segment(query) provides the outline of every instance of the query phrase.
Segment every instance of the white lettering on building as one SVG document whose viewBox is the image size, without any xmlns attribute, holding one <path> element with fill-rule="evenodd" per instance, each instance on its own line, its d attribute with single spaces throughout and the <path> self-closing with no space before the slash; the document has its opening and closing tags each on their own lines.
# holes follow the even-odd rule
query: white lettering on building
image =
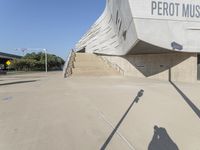
<svg viewBox="0 0 200 150">
<path fill-rule="evenodd" d="M 157 1 L 153 0 L 155 1 L 151 1 L 151 15 L 154 16 L 169 16 L 176 17 L 193 18 L 200 18 L 200 4 L 184 4 L 186 3 L 180 4 L 181 3 L 171 2 Z"/>
</svg>

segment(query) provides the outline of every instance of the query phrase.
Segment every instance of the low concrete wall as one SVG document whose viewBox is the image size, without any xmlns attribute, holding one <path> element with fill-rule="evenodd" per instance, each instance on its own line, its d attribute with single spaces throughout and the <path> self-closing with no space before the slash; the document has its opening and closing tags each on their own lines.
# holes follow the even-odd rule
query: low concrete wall
<svg viewBox="0 0 200 150">
<path fill-rule="evenodd" d="M 197 80 L 197 54 L 193 53 L 171 53 L 169 54 L 156 54 L 134 55 L 128 55 L 123 57 L 115 56 L 101 56 L 105 59 L 106 59 L 113 64 L 117 64 L 124 71 L 124 75 L 144 78 L 145 77 L 154 79 L 169 80 L 170 76 L 170 71 L 171 73 L 171 80 L 173 81 L 192 82 L 196 82 Z"/>
</svg>

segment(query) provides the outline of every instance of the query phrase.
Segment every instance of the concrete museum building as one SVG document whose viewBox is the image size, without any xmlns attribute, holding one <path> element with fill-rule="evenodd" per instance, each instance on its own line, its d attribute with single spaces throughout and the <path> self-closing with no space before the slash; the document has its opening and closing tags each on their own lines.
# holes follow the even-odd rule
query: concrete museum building
<svg viewBox="0 0 200 150">
<path fill-rule="evenodd" d="M 197 81 L 199 69 L 200 37 L 200 0 L 124 0 L 106 0 L 106 7 L 103 13 L 97 21 L 93 24 L 89 30 L 81 39 L 77 44 L 75 50 L 78 52 L 93 53 L 99 55 L 114 65 L 117 66 L 123 70 L 124 75 L 127 75 L 137 77 L 145 77 L 157 79 L 177 81 L 193 82 Z"/>
</svg>

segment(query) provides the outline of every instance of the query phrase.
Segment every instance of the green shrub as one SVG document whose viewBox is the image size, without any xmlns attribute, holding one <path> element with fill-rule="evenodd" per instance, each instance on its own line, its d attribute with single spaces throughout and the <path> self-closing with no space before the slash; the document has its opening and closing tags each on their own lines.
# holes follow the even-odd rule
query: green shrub
<svg viewBox="0 0 200 150">
<path fill-rule="evenodd" d="M 26 54 L 23 58 L 19 59 L 14 59 L 10 67 L 18 71 L 41 71 L 45 70 L 45 54 L 41 52 L 37 53 L 32 53 Z M 56 55 L 48 54 L 48 70 L 61 70 L 63 65 L 64 65 L 64 60 Z"/>
</svg>

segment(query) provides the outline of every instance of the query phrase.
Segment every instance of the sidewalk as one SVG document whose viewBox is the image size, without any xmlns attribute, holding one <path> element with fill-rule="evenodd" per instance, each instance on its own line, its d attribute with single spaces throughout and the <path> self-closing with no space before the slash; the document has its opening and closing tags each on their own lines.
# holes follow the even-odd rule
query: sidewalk
<svg viewBox="0 0 200 150">
<path fill-rule="evenodd" d="M 199 117 L 172 85 L 168 82 L 121 77 L 72 77 L 65 79 L 62 78 L 62 73 L 48 73 L 47 76 L 36 74 L 22 77 L 21 79 L 32 80 L 38 81 L 16 84 L 12 84 L 0 86 L 0 149 L 5 150 L 56 150 L 54 149 L 64 150 L 68 149 L 73 150 L 93 150 L 101 148 L 113 131 L 114 135 L 107 144 L 106 149 L 122 150 L 134 149 L 139 150 L 156 150 L 161 146 L 170 146 L 171 148 L 183 150 L 197 150 L 200 146 L 199 140 L 200 138 L 200 121 Z M 200 84 L 174 83 L 193 103 L 198 110 L 200 107 L 200 92 L 199 94 Z M 137 97 L 139 90 L 144 90 L 143 95 L 130 107 L 133 102 Z M 125 116 L 118 128 L 114 133 L 117 124 L 119 123 L 123 116 Z M 3 83 L 10 82 L 10 79 L 4 79 Z M 126 113 L 129 107 L 131 108 L 126 115 Z"/>
</svg>

